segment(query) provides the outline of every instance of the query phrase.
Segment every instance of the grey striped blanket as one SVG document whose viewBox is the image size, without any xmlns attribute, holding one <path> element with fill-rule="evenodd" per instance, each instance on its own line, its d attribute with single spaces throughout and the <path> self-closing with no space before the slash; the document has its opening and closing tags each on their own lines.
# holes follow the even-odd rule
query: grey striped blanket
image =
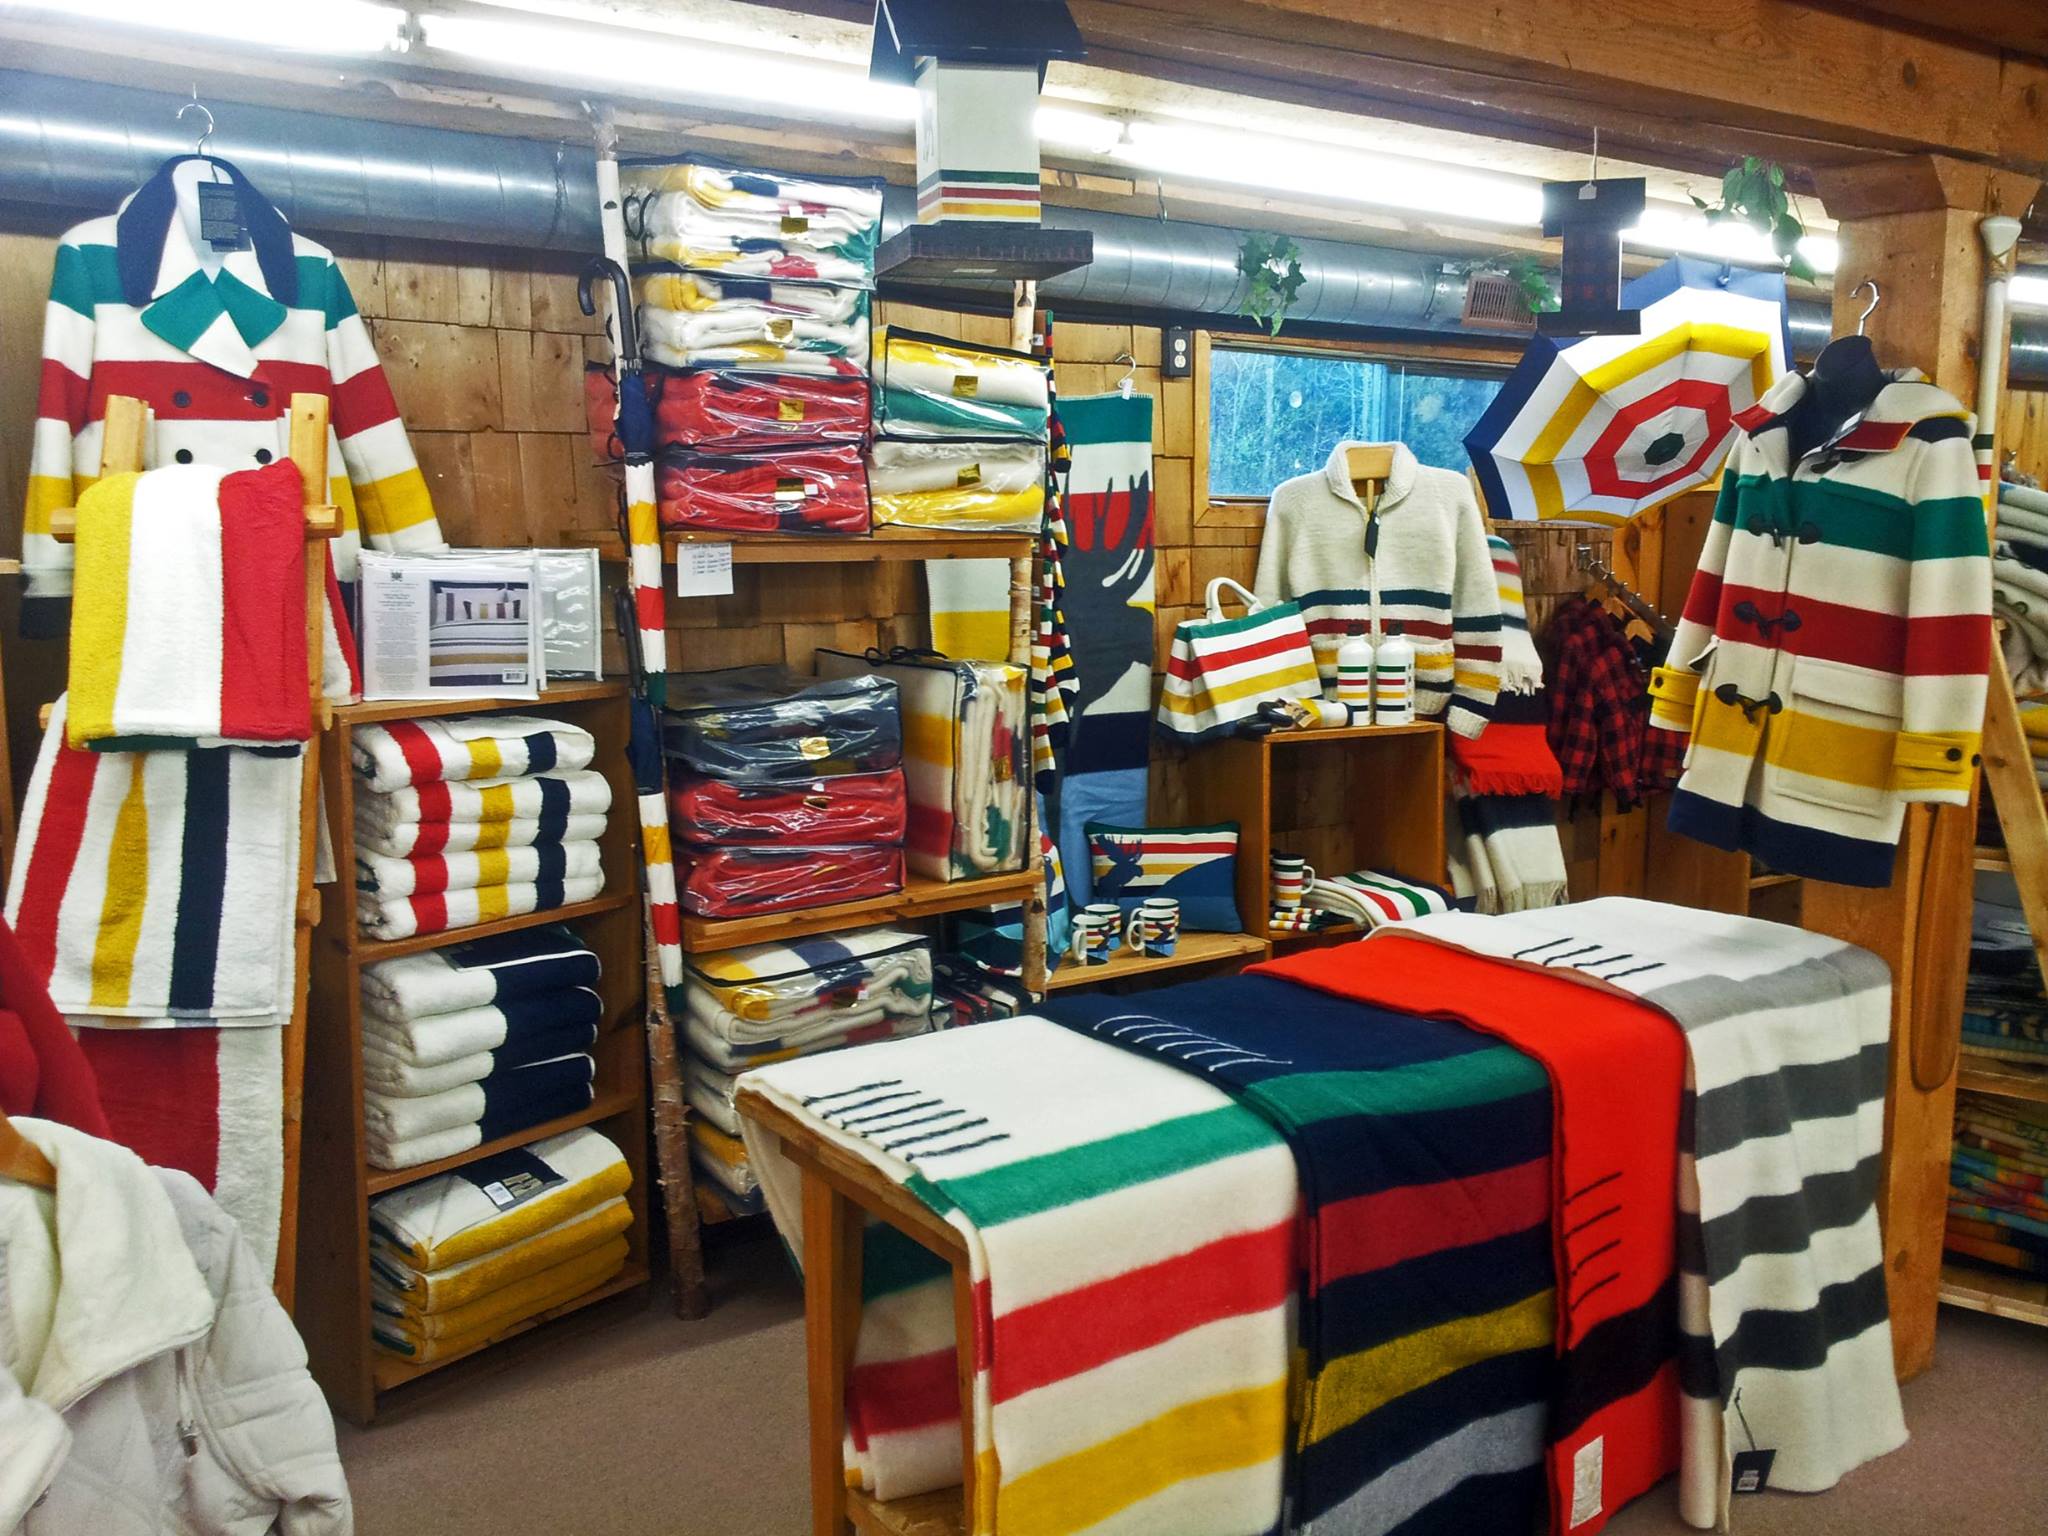
<svg viewBox="0 0 2048 1536">
<path fill-rule="evenodd" d="M 1876 1201 L 1883 1126 L 1892 983 L 1882 960 L 1853 945 L 1785 925 L 1626 898 L 1606 898 L 1578 905 L 1492 917 L 1455 913 L 1418 919 L 1402 929 L 1482 954 L 1564 969 L 1631 994 L 1668 1014 L 1685 1033 L 1689 1057 L 1679 1174 L 1683 1410 L 1680 1512 L 1695 1527 L 1726 1527 L 1733 1456 L 1751 1448 L 1774 1450 L 1769 1487 L 1816 1492 L 1906 1440 L 1894 1365 Z"/>
</svg>

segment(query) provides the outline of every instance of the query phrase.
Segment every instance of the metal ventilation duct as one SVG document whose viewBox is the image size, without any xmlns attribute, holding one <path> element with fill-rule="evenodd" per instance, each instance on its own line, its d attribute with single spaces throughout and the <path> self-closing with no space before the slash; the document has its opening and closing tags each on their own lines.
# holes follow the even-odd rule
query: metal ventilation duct
<svg viewBox="0 0 2048 1536">
<path fill-rule="evenodd" d="M 239 104 L 223 114 L 209 149 L 241 165 L 294 224 L 312 230 L 575 252 L 599 249 L 591 151 L 581 142 L 554 143 Z M 193 137 L 175 123 L 178 95 L 0 69 L 0 199 L 54 205 L 88 213 L 109 211 L 166 157 L 192 149 Z M 1044 297 L 1061 304 L 1184 316 L 1236 314 L 1240 231 L 1224 227 L 1067 208 L 1047 208 L 1047 225 L 1091 231 L 1096 252 L 1092 265 L 1043 284 Z M 1319 239 L 1300 240 L 1305 284 L 1288 320 L 1296 324 L 1449 332 L 1459 331 L 1465 281 L 1441 258 L 1387 247 Z M 2029 318 L 2014 325 L 2012 367 L 2018 378 L 2048 378 L 2048 322 Z M 1791 321 L 1796 345 L 1805 350 L 1828 333 L 1827 306 L 1795 300 Z M 892 187 L 885 209 L 885 233 L 915 216 L 911 192 Z"/>
</svg>

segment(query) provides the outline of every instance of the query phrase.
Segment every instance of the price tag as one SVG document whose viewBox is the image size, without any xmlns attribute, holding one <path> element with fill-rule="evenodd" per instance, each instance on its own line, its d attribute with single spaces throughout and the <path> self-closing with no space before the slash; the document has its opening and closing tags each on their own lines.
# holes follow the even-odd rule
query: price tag
<svg viewBox="0 0 2048 1536">
<path fill-rule="evenodd" d="M 724 543 L 696 543 L 684 542 L 677 547 L 677 594 L 682 597 L 731 595 L 734 590 L 732 545 Z"/>
<path fill-rule="evenodd" d="M 978 396 L 978 376 L 971 374 L 955 374 L 952 384 L 952 392 L 955 397 L 970 398 Z"/>
<path fill-rule="evenodd" d="M 800 399 L 783 398 L 777 401 L 778 420 L 782 422 L 802 422 L 805 418 L 806 402 Z"/>
</svg>

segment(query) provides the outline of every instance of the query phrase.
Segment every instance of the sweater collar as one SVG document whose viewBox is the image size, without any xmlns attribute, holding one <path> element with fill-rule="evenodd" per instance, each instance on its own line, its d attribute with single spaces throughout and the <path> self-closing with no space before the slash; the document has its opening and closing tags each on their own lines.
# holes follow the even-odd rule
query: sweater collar
<svg viewBox="0 0 2048 1536">
<path fill-rule="evenodd" d="M 138 310 L 144 327 L 182 352 L 241 377 L 252 377 L 258 363 L 252 349 L 276 331 L 299 296 L 293 234 L 282 216 L 232 164 L 205 156 L 227 178 L 249 237 L 248 247 L 225 253 L 217 271 L 209 273 L 192 243 L 180 211 L 175 169 L 198 156 L 177 156 L 169 160 L 121 206 L 116 223 L 117 263 L 125 302 Z"/>
<path fill-rule="evenodd" d="M 1412 488 L 1416 478 L 1417 460 L 1404 443 L 1395 442 L 1390 445 L 1393 451 L 1392 464 L 1387 482 L 1374 507 L 1375 515 L 1383 514 L 1404 498 Z M 1334 495 L 1365 512 L 1365 507 L 1350 481 L 1346 456 L 1349 448 L 1369 445 L 1362 440 L 1348 439 L 1338 443 L 1327 459 L 1324 472 L 1326 483 Z"/>
<path fill-rule="evenodd" d="M 1890 371 L 1888 381 L 1864 410 L 1843 422 L 1827 440 L 1810 450 L 1808 456 L 1870 455 L 1891 452 L 1916 433 L 1921 436 L 1956 435 L 1954 426 L 1943 429 L 1938 423 L 1968 422 L 1968 414 L 1956 399 L 1926 379 L 1921 371 L 1910 367 Z M 1751 407 L 1733 417 L 1735 424 L 1757 444 L 1774 471 L 1789 473 L 1789 450 L 1782 426 L 1811 386 L 1805 374 L 1794 372 L 1786 374 Z"/>
</svg>

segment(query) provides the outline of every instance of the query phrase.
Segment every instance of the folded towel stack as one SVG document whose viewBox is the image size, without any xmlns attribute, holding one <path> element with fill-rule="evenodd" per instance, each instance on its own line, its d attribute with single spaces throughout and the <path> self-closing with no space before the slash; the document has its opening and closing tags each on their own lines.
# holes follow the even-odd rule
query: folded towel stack
<svg viewBox="0 0 2048 1536">
<path fill-rule="evenodd" d="M 581 1109 L 593 1099 L 595 1067 L 590 1053 L 602 1020 L 598 958 L 566 927 L 549 925 L 367 965 L 362 980 L 364 1115 L 368 1157 L 374 1165 L 395 1170 L 437 1160 Z"/>
<path fill-rule="evenodd" d="M 613 1279 L 628 1258 L 630 1168 L 618 1147 L 594 1129 L 579 1128 L 377 1197 L 371 1202 L 372 1336 L 378 1348 L 423 1363 L 466 1353 Z"/>
<path fill-rule="evenodd" d="M 775 666 L 688 675 L 672 680 L 663 746 L 673 765 L 672 829 L 683 850 L 680 902 L 690 913 L 727 918 L 862 899 L 901 890 L 907 821 L 902 769 L 902 726 L 898 687 L 886 678 L 864 675 L 835 680 L 812 679 Z"/>
<path fill-rule="evenodd" d="M 877 1040 L 921 1034 L 931 1027 L 934 980 L 932 947 L 927 936 L 911 931 L 877 928 L 704 954 L 690 960 L 681 1025 L 688 1101 L 700 1116 L 691 1125 L 694 1160 L 733 1209 L 758 1208 L 758 1186 L 739 1139 L 740 1125 L 733 1098 L 736 1075 L 747 1068 Z"/>
<path fill-rule="evenodd" d="M 868 472 L 860 447 L 868 434 L 870 334 L 875 247 L 880 236 L 881 182 L 813 179 L 690 161 L 629 166 L 623 174 L 631 222 L 638 223 L 644 252 L 664 264 L 641 271 L 636 283 L 642 352 L 666 373 L 652 386 L 660 457 L 656 500 L 662 526 L 741 533 L 864 534 L 870 525 Z M 599 457 L 614 457 L 608 430 Z"/>
<path fill-rule="evenodd" d="M 2048 1278 L 2048 1111 L 2035 1104 L 1965 1092 L 1957 1096 L 1956 1139 L 1952 1157 L 1945 1250 L 1973 1261 L 2035 1277 Z"/>
<path fill-rule="evenodd" d="M 593 899 L 605 884 L 599 847 L 612 790 L 604 774 L 591 768 L 596 746 L 587 730 L 561 722 L 516 714 L 364 725 L 354 736 L 356 876 L 359 927 L 370 937 L 396 940 Z"/>
</svg>

